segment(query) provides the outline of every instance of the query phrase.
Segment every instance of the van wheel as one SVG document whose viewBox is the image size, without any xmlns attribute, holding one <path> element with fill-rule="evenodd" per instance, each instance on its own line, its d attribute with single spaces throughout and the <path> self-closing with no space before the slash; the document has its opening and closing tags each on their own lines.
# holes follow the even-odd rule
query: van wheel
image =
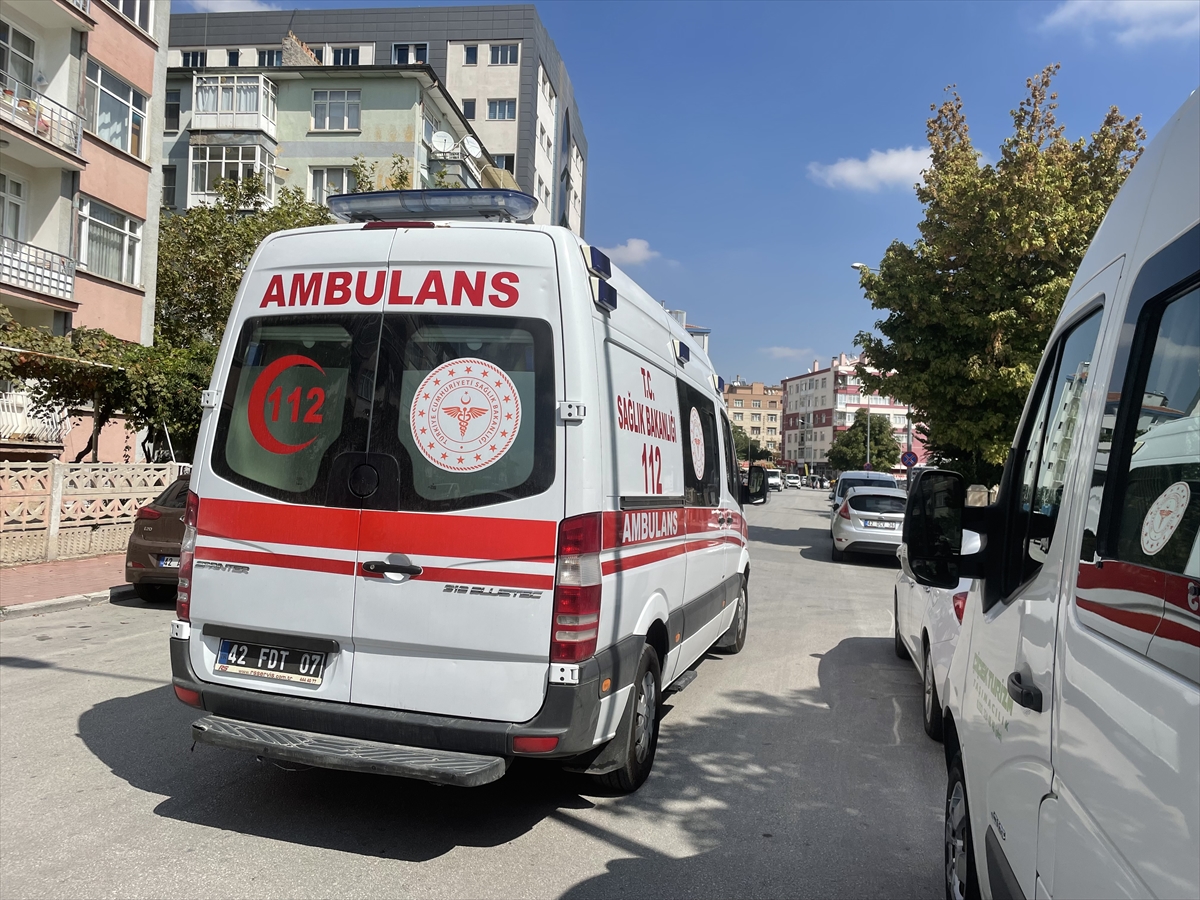
<svg viewBox="0 0 1200 900">
<path fill-rule="evenodd" d="M 748 625 L 748 591 L 745 578 L 741 578 L 736 610 L 733 620 L 729 628 L 713 648 L 719 652 L 730 655 L 738 653 L 743 649 L 745 643 Z"/>
<path fill-rule="evenodd" d="M 147 603 L 165 603 L 169 601 L 174 601 L 177 589 L 173 585 L 151 584 L 138 584 L 133 585 L 135 594 L 143 601 Z"/>
<path fill-rule="evenodd" d="M 611 772 L 591 777 L 598 786 L 609 792 L 625 794 L 635 792 L 649 775 L 655 756 L 659 731 L 659 709 L 661 672 L 657 654 L 651 646 L 644 645 L 634 682 L 632 719 L 625 759 L 621 767 Z"/>
<path fill-rule="evenodd" d="M 961 757 L 955 758 L 948 771 L 947 794 L 945 810 L 945 900 L 979 900 L 980 894 L 975 862 L 970 817 Z"/>
<path fill-rule="evenodd" d="M 900 635 L 898 624 L 898 597 L 894 594 L 894 651 L 896 656 L 903 660 L 909 659 L 910 655 Z"/>
<path fill-rule="evenodd" d="M 923 722 L 925 731 L 930 738 L 939 742 L 943 740 L 943 723 L 941 706 L 935 682 L 934 668 L 928 647 L 924 646 L 923 680 L 924 707 Z"/>
</svg>

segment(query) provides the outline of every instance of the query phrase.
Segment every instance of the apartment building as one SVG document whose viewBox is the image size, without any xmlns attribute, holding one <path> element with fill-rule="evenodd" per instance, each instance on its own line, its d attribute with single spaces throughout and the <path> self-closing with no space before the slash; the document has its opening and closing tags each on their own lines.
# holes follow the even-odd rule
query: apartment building
<svg viewBox="0 0 1200 900">
<path fill-rule="evenodd" d="M 831 359 L 831 366 L 822 368 L 819 360 L 815 360 L 807 373 L 782 379 L 781 386 L 785 407 L 782 436 L 782 450 L 785 468 L 791 472 L 834 475 L 828 463 L 828 451 L 836 437 L 852 424 L 858 409 L 867 407 L 873 415 L 886 415 L 890 420 L 894 435 L 903 450 L 912 449 L 918 456 L 919 464 L 925 461 L 925 447 L 912 427 L 909 407 L 879 393 L 866 393 L 855 368 L 861 359 L 842 353 Z M 897 474 L 904 472 L 903 466 L 897 466 Z"/>
<path fill-rule="evenodd" d="M 540 200 L 535 223 L 565 225 L 582 236 L 586 210 L 587 143 L 566 68 L 533 5 L 295 10 L 182 14 L 171 17 L 170 66 L 195 72 L 287 69 L 290 74 L 297 61 L 283 44 L 290 31 L 304 44 L 319 67 L 361 69 L 365 79 L 392 68 L 428 66 L 489 151 L 494 165 L 511 173 L 520 189 Z M 364 136 L 364 141 L 405 145 L 413 141 L 402 129 Z M 303 77 L 312 77 L 306 65 Z"/>
<path fill-rule="evenodd" d="M 323 65 L 324 54 L 289 32 L 284 38 L 279 56 L 263 57 L 271 65 L 240 64 L 241 51 L 201 51 L 199 60 L 175 50 L 168 53 L 162 206 L 175 210 L 213 201 L 218 181 L 255 173 L 264 179 L 268 202 L 284 187 L 299 187 L 312 202 L 324 203 L 329 196 L 353 190 L 356 185 L 351 166 L 356 155 L 378 166 L 376 189 L 385 187 L 394 153 L 407 161 L 411 186 L 516 186 L 507 172 L 498 168 L 462 112 L 427 63 L 391 66 Z M 448 134 L 454 146 L 435 147 Z"/>
<path fill-rule="evenodd" d="M 163 123 L 166 38 L 170 13 L 170 0 L 6 0 L 0 7 L 0 216 L 0 302 L 18 322 L 64 335 L 77 325 L 104 329 L 123 340 L 148 344 L 152 341 L 161 169 L 159 134 Z M 90 440 L 90 420 L 85 411 L 59 422 L 32 415 L 25 394 L 5 389 L 0 392 L 0 459 L 73 458 Z M 117 420 L 103 430 L 100 458 L 115 461 L 136 453 L 135 443 Z"/>
<path fill-rule="evenodd" d="M 784 398 L 781 386 L 768 386 L 761 382 L 744 382 L 739 374 L 735 380 L 724 387 L 724 398 L 727 411 L 732 425 L 745 431 L 751 439 L 770 452 L 773 458 L 778 458 L 783 446 L 781 439 Z"/>
</svg>

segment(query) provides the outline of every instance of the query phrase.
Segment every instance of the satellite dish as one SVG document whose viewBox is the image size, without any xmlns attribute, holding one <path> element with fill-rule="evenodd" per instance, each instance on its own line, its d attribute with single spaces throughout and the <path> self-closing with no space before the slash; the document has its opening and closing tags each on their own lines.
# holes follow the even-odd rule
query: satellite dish
<svg viewBox="0 0 1200 900">
<path fill-rule="evenodd" d="M 446 152 L 452 150 L 455 145 L 454 137 L 445 131 L 437 131 L 432 136 L 432 144 L 435 150 L 442 152 Z"/>
<path fill-rule="evenodd" d="M 468 152 L 471 157 L 477 158 L 481 156 L 482 152 L 482 148 L 476 139 L 468 135 L 462 141 L 462 147 Z"/>
</svg>

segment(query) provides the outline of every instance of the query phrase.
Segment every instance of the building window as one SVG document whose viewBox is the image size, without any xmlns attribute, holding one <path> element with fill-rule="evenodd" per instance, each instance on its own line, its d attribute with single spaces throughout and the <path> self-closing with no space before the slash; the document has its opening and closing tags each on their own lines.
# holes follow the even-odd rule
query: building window
<svg viewBox="0 0 1200 900">
<path fill-rule="evenodd" d="M 475 99 L 464 99 L 462 102 L 462 107 L 464 118 L 468 120 L 474 120 L 476 116 L 476 103 Z"/>
<path fill-rule="evenodd" d="M 317 63 L 323 65 L 324 63 L 324 47 L 310 47 L 309 49 Z"/>
<path fill-rule="evenodd" d="M 176 206 L 177 166 L 164 166 L 162 169 L 162 206 L 169 209 L 174 209 Z"/>
<path fill-rule="evenodd" d="M 325 204 L 328 197 L 345 193 L 352 193 L 356 187 L 356 183 L 352 170 L 345 167 L 311 168 L 311 199 L 314 203 Z"/>
<path fill-rule="evenodd" d="M 519 50 L 519 44 L 507 44 L 505 45 L 492 45 L 490 48 L 490 59 L 491 65 L 514 65 L 518 64 Z"/>
<path fill-rule="evenodd" d="M 757 422 L 761 422 L 762 418 L 761 413 L 751 413 L 751 421 Z"/>
<path fill-rule="evenodd" d="M 165 93 L 165 130 L 169 132 L 175 132 L 179 131 L 180 125 L 180 98 L 181 94 L 179 90 L 167 90 Z"/>
<path fill-rule="evenodd" d="M 231 75 L 196 77 L 194 110 L 195 114 L 212 113 L 260 113 L 273 123 L 276 119 L 276 89 L 270 81 L 257 75 L 237 76 Z"/>
<path fill-rule="evenodd" d="M 752 400 L 752 408 L 761 408 L 762 404 L 762 400 Z"/>
<path fill-rule="evenodd" d="M 319 131 L 355 131 L 360 129 L 360 90 L 314 90 L 313 95 L 312 130 Z"/>
<path fill-rule="evenodd" d="M 144 154 L 144 129 L 147 105 L 147 97 L 90 60 L 87 65 L 87 76 L 85 100 L 86 127 L 99 138 L 140 159 Z"/>
<path fill-rule="evenodd" d="M 768 414 L 767 421 L 773 423 L 777 421 L 777 416 L 774 414 Z"/>
<path fill-rule="evenodd" d="M 733 417 L 734 421 L 741 422 L 743 419 L 743 413 L 739 412 L 734 412 Z"/>
<path fill-rule="evenodd" d="M 359 64 L 360 52 L 359 47 L 336 47 L 332 49 L 332 66 L 355 66 Z"/>
<path fill-rule="evenodd" d="M 237 67 L 240 63 L 240 50 L 229 50 L 227 54 L 227 65 L 230 67 Z"/>
<path fill-rule="evenodd" d="M 204 50 L 194 50 L 190 51 L 182 51 L 181 57 L 182 57 L 181 65 L 186 68 L 203 68 L 207 66 L 207 52 Z"/>
<path fill-rule="evenodd" d="M 516 120 L 516 99 L 488 100 L 488 120 Z"/>
<path fill-rule="evenodd" d="M 270 67 L 277 67 L 282 66 L 282 49 L 258 49 L 258 66 L 263 68 Z"/>
<path fill-rule="evenodd" d="M 777 401 L 769 401 L 768 403 L 768 407 L 772 409 L 778 408 L 777 407 Z"/>
<path fill-rule="evenodd" d="M 27 190 L 23 182 L 0 173 L 0 236 L 14 240 L 21 240 L 23 235 L 23 215 L 27 198 Z"/>
<path fill-rule="evenodd" d="M 761 435 L 761 427 L 751 427 L 750 431 L 752 435 L 756 436 Z"/>
<path fill-rule="evenodd" d="M 506 170 L 511 173 L 515 173 L 515 158 L 513 154 L 493 154 L 492 157 L 496 167 Z"/>
<path fill-rule="evenodd" d="M 152 0 L 107 0 L 108 4 L 129 20 L 134 23 L 145 32 L 150 33 L 150 9 Z"/>
<path fill-rule="evenodd" d="M 464 65 L 471 66 L 477 65 L 478 57 L 478 45 L 464 45 Z"/>
<path fill-rule="evenodd" d="M 392 63 L 396 65 L 406 65 L 411 63 L 428 64 L 428 45 L 424 43 L 417 44 L 392 44 Z"/>
<path fill-rule="evenodd" d="M 223 179 L 239 180 L 256 173 L 263 179 L 265 193 L 268 200 L 273 200 L 275 187 L 274 170 L 274 157 L 263 148 L 253 145 L 237 146 L 197 145 L 191 147 L 191 194 L 196 195 L 216 194 L 218 182 Z"/>
<path fill-rule="evenodd" d="M 32 85 L 34 68 L 35 42 L 23 33 L 4 22 L 0 22 L 0 71 L 27 86 Z M 4 89 L 9 89 L 13 86 L 5 79 Z"/>
<path fill-rule="evenodd" d="M 742 408 L 744 404 L 742 399 L 735 399 L 733 402 L 733 405 L 738 408 Z"/>
<path fill-rule="evenodd" d="M 79 225 L 79 266 L 92 274 L 133 285 L 140 284 L 140 235 L 141 221 L 84 196 L 80 202 Z"/>
</svg>

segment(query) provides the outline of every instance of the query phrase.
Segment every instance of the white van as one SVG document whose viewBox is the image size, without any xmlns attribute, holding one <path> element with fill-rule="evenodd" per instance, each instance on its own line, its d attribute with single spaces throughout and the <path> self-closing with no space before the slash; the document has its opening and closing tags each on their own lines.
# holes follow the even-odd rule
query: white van
<svg viewBox="0 0 1200 900">
<path fill-rule="evenodd" d="M 222 342 L 204 411 L 191 482 L 171 652 L 176 695 L 209 714 L 193 725 L 196 740 L 277 759 L 470 786 L 498 779 L 515 756 L 555 757 L 621 791 L 636 790 L 653 764 L 662 694 L 712 646 L 736 654 L 746 639 L 750 566 L 742 504 L 767 500 L 761 468 L 741 488 L 719 382 L 707 357 L 665 310 L 603 256 L 564 228 L 525 225 L 537 201 L 516 191 L 445 191 L 349 195 L 330 202 L 347 224 L 279 233 L 264 240 L 245 272 Z"/>
<path fill-rule="evenodd" d="M 957 474 L 926 470 L 914 485 L 905 523 L 906 567 L 921 584 L 953 588 L 961 577 L 974 578 L 945 689 L 943 720 L 948 774 L 945 859 L 948 897 L 1200 897 L 1200 430 L 1200 94 L 1193 94 L 1152 142 L 1112 205 L 1075 277 L 1034 383 L 993 506 L 964 509 L 965 485 Z M 959 555 L 964 527 L 983 538 L 980 552 Z"/>
</svg>

